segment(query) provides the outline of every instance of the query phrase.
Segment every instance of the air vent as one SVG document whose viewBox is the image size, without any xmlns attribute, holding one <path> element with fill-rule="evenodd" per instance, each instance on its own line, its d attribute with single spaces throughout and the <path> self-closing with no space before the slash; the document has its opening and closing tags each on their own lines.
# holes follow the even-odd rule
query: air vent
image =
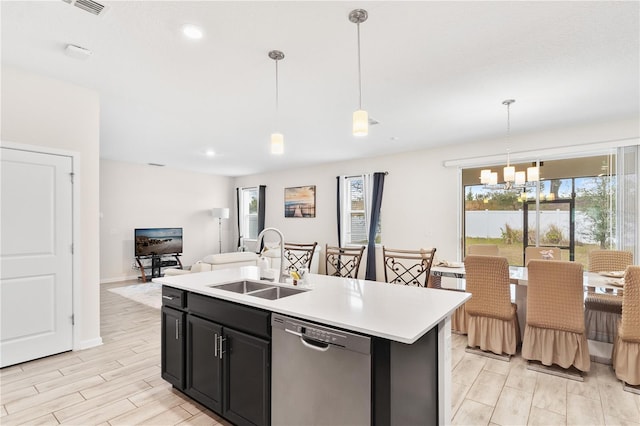
<svg viewBox="0 0 640 426">
<path fill-rule="evenodd" d="M 97 16 L 103 14 L 106 6 L 92 0 L 62 0 L 65 2 L 73 5 L 81 9 Z"/>
<path fill-rule="evenodd" d="M 368 124 L 371 125 L 375 125 L 380 124 L 378 123 L 380 122 L 375 119 L 371 117 L 368 117 Z"/>
<path fill-rule="evenodd" d="M 148 162 L 148 165 L 158 167 L 164 167 L 165 165 L 166 164 L 154 163 L 150 162 L 149 164 Z"/>
</svg>

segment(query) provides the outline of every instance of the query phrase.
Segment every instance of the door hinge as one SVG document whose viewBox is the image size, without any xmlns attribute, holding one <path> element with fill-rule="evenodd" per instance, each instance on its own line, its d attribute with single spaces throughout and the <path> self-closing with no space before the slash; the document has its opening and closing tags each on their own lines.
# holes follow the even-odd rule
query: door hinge
<svg viewBox="0 0 640 426">
<path fill-rule="evenodd" d="M 71 182 L 73 185 L 74 181 L 75 172 L 74 174 L 74 172 L 70 172 L 69 174 L 70 176 Z"/>
<path fill-rule="evenodd" d="M 75 325 L 75 314 L 72 314 L 71 317 L 71 324 L 74 325 Z"/>
</svg>

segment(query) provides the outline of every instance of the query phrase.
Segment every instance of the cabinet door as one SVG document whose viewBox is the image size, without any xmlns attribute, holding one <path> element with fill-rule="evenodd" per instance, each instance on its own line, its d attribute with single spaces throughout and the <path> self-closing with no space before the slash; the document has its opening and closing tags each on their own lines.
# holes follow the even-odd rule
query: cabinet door
<svg viewBox="0 0 640 426">
<path fill-rule="evenodd" d="M 178 310 L 163 306 L 161 310 L 161 374 L 162 378 L 166 380 L 180 390 L 184 390 L 184 322 L 185 314 Z"/>
<path fill-rule="evenodd" d="M 222 373 L 221 369 L 222 365 L 221 357 L 219 353 L 220 339 L 222 339 L 222 327 L 214 323 L 191 315 L 186 315 L 187 327 L 186 352 L 187 360 L 186 367 L 187 373 L 186 388 L 185 392 L 215 412 L 221 412 L 222 406 Z"/>
<path fill-rule="evenodd" d="M 224 383 L 225 391 L 224 416 L 238 425 L 270 425 L 270 342 L 231 329 L 225 328 L 224 333 L 224 346 L 223 359 L 225 372 Z"/>
</svg>

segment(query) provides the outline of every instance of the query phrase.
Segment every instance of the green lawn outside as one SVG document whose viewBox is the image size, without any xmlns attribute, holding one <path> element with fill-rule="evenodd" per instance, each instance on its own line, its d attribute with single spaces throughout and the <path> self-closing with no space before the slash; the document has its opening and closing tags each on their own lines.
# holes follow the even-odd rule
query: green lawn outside
<svg viewBox="0 0 640 426">
<path fill-rule="evenodd" d="M 523 248 L 522 244 L 506 244 L 502 238 L 466 238 L 466 246 L 474 244 L 495 244 L 499 246 L 500 255 L 506 257 L 508 260 L 510 265 L 523 266 Z M 576 244 L 575 253 L 575 261 L 581 263 L 586 270 L 588 266 L 588 255 L 589 251 L 600 248 L 598 244 L 590 244 L 580 245 Z M 562 260 L 569 261 L 569 249 L 565 250 L 562 250 Z"/>
</svg>

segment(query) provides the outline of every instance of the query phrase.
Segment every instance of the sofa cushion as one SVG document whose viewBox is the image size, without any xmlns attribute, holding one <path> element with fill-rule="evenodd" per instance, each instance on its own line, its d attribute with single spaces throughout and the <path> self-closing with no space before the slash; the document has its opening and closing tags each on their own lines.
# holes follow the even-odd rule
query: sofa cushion
<svg viewBox="0 0 640 426">
<path fill-rule="evenodd" d="M 225 253 L 206 256 L 206 257 L 202 259 L 202 262 L 207 263 L 214 265 L 219 265 L 231 263 L 244 263 L 251 262 L 255 263 L 258 257 L 257 253 L 249 252 L 233 252 L 229 253 Z"/>
</svg>

